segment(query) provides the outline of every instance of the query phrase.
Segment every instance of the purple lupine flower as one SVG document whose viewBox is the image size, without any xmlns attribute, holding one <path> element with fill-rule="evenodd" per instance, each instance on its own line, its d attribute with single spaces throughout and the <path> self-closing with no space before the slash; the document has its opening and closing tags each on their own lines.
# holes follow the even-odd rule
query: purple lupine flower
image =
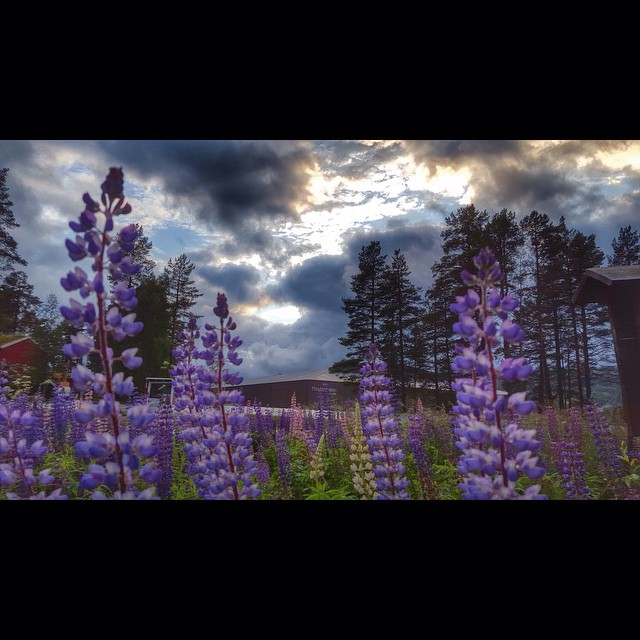
<svg viewBox="0 0 640 640">
<path fill-rule="evenodd" d="M 9 387 L 9 383 L 8 372 L 5 368 L 6 364 L 4 361 L 0 361 L 0 403 L 4 403 L 8 402 Z"/>
<path fill-rule="evenodd" d="M 595 402 L 588 402 L 585 407 L 588 422 L 592 432 L 596 449 L 598 463 L 602 473 L 610 482 L 615 483 L 619 480 L 621 473 L 620 459 L 619 458 L 620 452 L 619 448 L 616 444 L 611 428 L 602 409 Z"/>
<path fill-rule="evenodd" d="M 326 425 L 325 430 L 327 447 L 330 449 L 336 449 L 340 446 L 341 428 L 336 412 L 333 407 L 331 396 L 327 389 L 325 392 L 324 405 L 326 418 Z"/>
<path fill-rule="evenodd" d="M 173 476 L 172 464 L 174 431 L 173 408 L 168 404 L 161 404 L 156 413 L 156 418 L 149 428 L 150 434 L 153 438 L 152 445 L 158 447 L 158 452 L 155 457 L 157 463 L 158 469 L 161 473 L 160 479 L 155 483 L 159 497 L 167 500 L 170 496 L 170 492 Z"/>
<path fill-rule="evenodd" d="M 108 338 L 120 341 L 139 332 L 143 324 L 135 322 L 135 314 L 121 315 L 121 309 L 131 310 L 136 306 L 135 289 L 118 280 L 125 274 L 136 273 L 139 269 L 125 253 L 133 249 L 129 227 L 115 237 L 109 235 L 114 227 L 113 217 L 130 213 L 132 207 L 124 202 L 124 175 L 121 168 L 112 167 L 102 186 L 102 208 L 86 193 L 83 197 L 85 208 L 78 221 L 69 225 L 75 232 L 84 234 L 65 242 L 70 258 L 75 262 L 91 255 L 93 276 L 90 282 L 86 271 L 77 266 L 60 281 L 66 291 L 78 290 L 82 299 L 94 294 L 97 301 L 83 304 L 71 298 L 69 306 L 61 306 L 61 313 L 71 324 L 88 332 L 71 336 L 71 342 L 63 347 L 64 354 L 71 359 L 83 357 L 90 353 L 99 353 L 102 370 L 94 372 L 79 363 L 72 371 L 71 378 L 75 389 L 81 393 L 90 391 L 99 396 L 97 404 L 86 400 L 80 403 L 74 413 L 76 428 L 72 427 L 72 437 L 78 454 L 86 457 L 107 456 L 103 464 L 93 463 L 82 479 L 81 486 L 87 490 L 93 490 L 102 485 L 108 486 L 114 497 L 152 498 L 156 487 L 139 491 L 134 484 L 138 477 L 148 482 L 159 477 L 151 461 L 144 465 L 144 478 L 141 474 L 140 458 L 151 457 L 148 450 L 143 453 L 130 444 L 116 395 L 132 393 L 132 379 L 112 373 L 114 361 L 119 360 L 129 369 L 139 367 L 143 360 L 136 355 L 137 348 L 126 349 L 115 359 Z M 152 422 L 154 415 L 146 405 L 143 409 L 128 407 L 127 414 L 130 428 L 137 429 Z M 104 283 L 105 268 L 117 281 L 109 302 Z M 78 423 L 89 429 L 110 431 L 103 435 L 87 430 L 83 441 L 78 436 Z M 98 212 L 104 216 L 104 228 L 98 229 Z M 98 500 L 106 497 L 101 491 L 95 491 L 92 497 Z"/>
<path fill-rule="evenodd" d="M 257 460 L 257 473 L 256 475 L 259 485 L 265 487 L 269 484 L 270 478 L 270 471 L 269 464 L 262 453 Z"/>
<path fill-rule="evenodd" d="M 505 425 L 508 409 L 523 416 L 535 409 L 535 403 L 526 400 L 525 392 L 517 392 L 509 395 L 498 387 L 498 380 L 526 380 L 533 370 L 520 359 L 508 359 L 497 369 L 495 365 L 493 351 L 500 336 L 507 342 L 518 343 L 525 337 L 520 327 L 509 319 L 508 312 L 518 306 L 511 296 L 500 299 L 496 286 L 502 277 L 499 265 L 491 251 L 486 247 L 474 258 L 477 274 L 462 271 L 462 280 L 467 285 L 477 287 L 479 292 L 470 288 L 465 296 L 458 296 L 450 308 L 459 314 L 459 319 L 452 329 L 464 340 L 456 349 L 457 354 L 452 367 L 456 373 L 468 375 L 457 379 L 451 386 L 456 393 L 457 403 L 452 410 L 457 422 L 455 433 L 459 438 L 455 445 L 461 452 L 457 468 L 464 477 L 460 485 L 463 499 L 547 499 L 540 492 L 540 485 L 531 485 L 521 495 L 516 489 L 516 482 L 523 474 L 532 480 L 543 477 L 544 469 L 538 465 L 537 453 L 540 443 L 535 439 L 536 429 L 527 430 L 513 420 Z"/>
<path fill-rule="evenodd" d="M 376 477 L 377 500 L 406 500 L 410 497 L 406 490 L 409 485 L 403 462 L 404 456 L 398 431 L 398 424 L 393 415 L 394 411 L 389 390 L 392 382 L 385 374 L 387 367 L 386 363 L 378 358 L 378 350 L 375 343 L 371 343 L 369 350 L 365 353 L 365 362 L 360 371 L 363 376 L 360 382 L 361 394 L 359 399 L 362 403 L 361 416 L 363 420 L 363 430 L 374 467 L 373 471 Z"/>
<path fill-rule="evenodd" d="M 283 489 L 284 495 L 290 495 L 291 491 L 291 461 L 288 448 L 286 431 L 281 427 L 276 428 L 276 437 L 275 437 L 277 453 L 279 475 Z"/>
<path fill-rule="evenodd" d="M 194 317 L 188 324 L 189 333 L 179 336 L 182 343 L 173 350 L 175 358 L 186 357 L 170 369 L 176 391 L 179 396 L 175 405 L 183 428 L 179 436 L 184 442 L 185 457 L 199 497 L 206 499 L 237 499 L 258 498 L 260 494 L 255 477 L 257 470 L 252 451 L 253 443 L 248 431 L 248 418 L 243 408 L 244 398 L 240 391 L 227 388 L 228 384 L 242 382 L 241 376 L 231 374 L 225 366 L 226 362 L 238 362 L 238 357 L 225 358 L 225 353 L 234 352 L 240 341 L 231 339 L 231 333 L 237 326 L 229 314 L 226 295 L 219 293 L 214 313 L 220 320 L 219 327 L 205 323 L 206 332 L 202 338 L 203 350 L 195 349 L 195 336 L 200 334 Z M 202 358 L 208 367 L 195 362 Z"/>
<path fill-rule="evenodd" d="M 569 410 L 569 422 L 564 439 L 552 444 L 552 453 L 555 463 L 563 478 L 563 483 L 567 499 L 578 500 L 585 500 L 590 499 L 590 492 L 586 482 L 586 473 L 581 444 L 583 427 L 580 415 L 580 410 L 572 406 Z"/>
<path fill-rule="evenodd" d="M 41 439 L 29 444 L 26 439 L 18 434 L 20 426 L 31 422 L 28 415 L 24 423 L 25 415 L 16 409 L 9 411 L 5 404 L 0 404 L 0 424 L 6 427 L 7 437 L 0 436 L 0 484 L 9 487 L 15 487 L 16 491 L 6 495 L 10 499 L 32 498 L 37 495 L 36 486 L 49 486 L 55 479 L 50 473 L 51 469 L 40 470 L 36 477 L 34 471 L 35 459 L 41 458 L 48 450 Z M 62 496 L 59 490 L 54 499 L 67 499 L 66 495 Z M 42 495 L 46 495 L 43 490 Z"/>
<path fill-rule="evenodd" d="M 65 389 L 61 385 L 54 388 L 50 407 L 49 424 L 50 442 L 56 446 L 61 447 L 66 438 L 72 414 L 71 406 L 69 401 L 73 399 L 65 393 Z"/>
<path fill-rule="evenodd" d="M 431 463 L 428 458 L 425 447 L 426 443 L 424 418 L 419 414 L 414 414 L 409 417 L 408 436 L 409 446 L 412 453 L 419 477 L 423 497 L 434 497 L 434 485 L 431 477 L 432 473 Z"/>
<path fill-rule="evenodd" d="M 561 439 L 561 435 L 558 423 L 556 414 L 553 406 L 546 405 L 544 408 L 545 418 L 546 416 L 547 427 L 551 441 L 556 442 Z"/>
</svg>

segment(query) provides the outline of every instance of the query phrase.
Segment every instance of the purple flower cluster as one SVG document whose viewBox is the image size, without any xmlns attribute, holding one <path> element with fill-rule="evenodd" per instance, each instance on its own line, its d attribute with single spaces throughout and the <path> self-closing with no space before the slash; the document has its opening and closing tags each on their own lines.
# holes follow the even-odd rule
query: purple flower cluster
<svg viewBox="0 0 640 640">
<path fill-rule="evenodd" d="M 391 403 L 392 399 L 389 389 L 392 385 L 391 379 L 384 374 L 387 369 L 386 363 L 378 358 L 378 350 L 375 343 L 371 343 L 369 350 L 365 353 L 365 363 L 360 370 L 363 376 L 360 382 L 361 393 L 360 400 L 362 404 L 361 415 L 363 422 L 363 430 L 374 467 L 373 471 L 376 477 L 377 500 L 409 500 L 407 489 L 409 482 L 405 475 L 405 468 L 402 461 L 405 457 L 398 432 L 398 423 L 394 416 L 394 408 Z"/>
<path fill-rule="evenodd" d="M 97 354 L 101 362 L 101 371 L 95 372 L 78 362 L 70 374 L 74 388 L 81 393 L 90 390 L 99 397 L 98 403 L 83 401 L 74 413 L 75 420 L 83 425 L 102 420 L 108 422 L 111 431 L 98 449 L 111 452 L 116 460 L 107 462 L 109 467 L 91 464 L 81 484 L 86 489 L 109 483 L 113 477 L 116 487 L 114 497 L 123 499 L 136 498 L 146 499 L 153 496 L 154 487 L 138 491 L 134 481 L 138 476 L 145 482 L 157 477 L 152 461 L 138 470 L 138 455 L 129 445 L 127 433 L 121 421 L 120 404 L 115 398 L 130 395 L 134 388 L 132 379 L 121 372 L 113 374 L 113 363 L 119 360 L 126 369 L 138 368 L 142 362 L 135 348 L 126 349 L 116 358 L 108 340 L 121 341 L 128 336 L 136 336 L 144 327 L 130 311 L 136 307 L 135 288 L 127 287 L 125 279 L 141 270 L 126 253 L 133 250 L 138 233 L 133 224 L 125 226 L 114 237 L 114 217 L 131 213 L 131 207 L 125 200 L 123 191 L 124 175 L 121 168 L 112 167 L 102 185 L 101 206 L 86 193 L 82 196 L 85 207 L 77 220 L 68 224 L 76 234 L 75 240 L 67 239 L 65 243 L 70 259 L 76 263 L 89 256 L 93 278 L 78 266 L 61 279 L 61 284 L 67 292 L 77 291 L 83 300 L 94 294 L 97 301 L 83 303 L 71 298 L 69 306 L 61 306 L 62 317 L 79 330 L 62 349 L 69 359 L 80 359 L 92 353 Z M 133 427 L 142 428 L 153 422 L 154 414 L 147 404 L 127 408 L 128 423 Z M 76 445 L 79 453 L 95 449 L 95 438 L 103 438 L 88 430 L 85 435 L 86 440 Z M 109 295 L 105 282 L 105 271 L 109 272 L 116 284 Z M 96 491 L 92 496 L 98 500 L 106 497 L 101 491 Z M 99 229 L 97 214 L 104 216 L 104 225 Z M 86 479 L 89 474 L 94 480 Z"/>
<path fill-rule="evenodd" d="M 141 490 L 136 485 L 138 479 L 147 484 L 154 485 L 161 478 L 161 471 L 156 468 L 155 462 L 151 461 L 141 466 L 141 461 L 155 457 L 159 449 L 153 442 L 153 436 L 145 434 L 140 435 L 130 441 L 129 432 L 122 430 L 116 439 L 111 433 L 100 434 L 89 432 L 85 433 L 85 441 L 78 443 L 76 447 L 77 454 L 81 457 L 96 461 L 88 464 L 88 469 L 81 478 L 80 485 L 84 490 L 93 490 L 103 486 L 112 490 L 114 499 L 157 499 L 155 485 Z M 96 490 L 92 495 L 92 499 L 103 499 L 107 497 L 103 490 Z M 117 457 L 117 451 L 121 452 L 122 464 L 116 462 L 112 459 Z M 126 487 L 125 491 L 120 490 L 122 486 Z M 95 463 L 104 461 L 102 465 Z"/>
<path fill-rule="evenodd" d="M 8 371 L 2 367 L 6 366 L 3 360 L 0 364 L 0 382 L 0 404 L 8 402 L 9 388 L 9 384 Z"/>
<path fill-rule="evenodd" d="M 149 433 L 154 436 L 154 443 L 158 448 L 158 452 L 156 457 L 158 468 L 162 473 L 161 477 L 156 483 L 156 487 L 158 494 L 161 499 L 168 499 L 170 496 L 170 490 L 173 477 L 172 460 L 173 456 L 174 428 L 173 409 L 171 405 L 167 404 L 161 404 L 157 410 L 156 415 L 156 419 L 150 426 Z"/>
<path fill-rule="evenodd" d="M 285 429 L 279 426 L 276 430 L 276 435 L 275 439 L 276 445 L 278 465 L 279 474 L 284 493 L 288 496 L 291 492 L 291 461 L 287 441 L 287 434 Z"/>
<path fill-rule="evenodd" d="M 620 450 L 616 443 L 610 426 L 602 409 L 596 403 L 590 402 L 585 405 L 585 410 L 590 428 L 592 432 L 596 449 L 598 463 L 604 476 L 610 481 L 614 482 L 620 477 L 621 471 L 620 458 L 619 460 Z"/>
<path fill-rule="evenodd" d="M 61 446 L 66 440 L 69 430 L 69 426 L 72 420 L 75 403 L 71 394 L 67 394 L 62 386 L 57 386 L 54 390 L 50 408 L 49 421 L 49 428 L 50 438 L 56 445 Z"/>
<path fill-rule="evenodd" d="M 7 498 L 20 500 L 24 497 L 31 499 L 67 499 L 66 495 L 61 494 L 60 487 L 47 495 L 44 489 L 36 491 L 38 487 L 46 487 L 56 481 L 49 467 L 36 473 L 34 469 L 35 460 L 41 458 L 48 450 L 42 439 L 29 444 L 19 431 L 34 424 L 35 418 L 30 411 L 22 412 L 4 403 L 0 403 L 0 422 L 6 430 L 7 437 L 0 436 L 0 485 L 7 487 L 15 487 L 16 491 L 6 493 Z"/>
<path fill-rule="evenodd" d="M 432 468 L 425 449 L 426 439 L 425 421 L 420 414 L 409 415 L 408 436 L 409 446 L 412 453 L 417 470 L 422 492 L 424 498 L 433 496 Z"/>
<path fill-rule="evenodd" d="M 508 393 L 499 388 L 499 380 L 506 382 L 525 381 L 533 371 L 523 358 L 506 358 L 496 367 L 494 351 L 500 337 L 505 341 L 514 344 L 521 342 L 524 336 L 522 329 L 508 317 L 509 312 L 515 310 L 520 303 L 510 295 L 502 297 L 496 287 L 502 277 L 500 267 L 491 251 L 485 247 L 474 260 L 477 274 L 462 271 L 462 280 L 469 288 L 466 295 L 456 297 L 456 302 L 450 305 L 451 310 L 459 314 L 459 318 L 452 328 L 463 340 L 457 346 L 453 366 L 455 372 L 467 376 L 457 378 L 452 387 L 456 392 L 457 404 L 452 411 L 457 417 L 456 446 L 461 452 L 457 468 L 464 477 L 460 485 L 463 499 L 547 499 L 540 493 L 540 484 L 531 485 L 521 495 L 516 489 L 516 482 L 523 474 L 532 480 L 543 477 L 544 469 L 539 466 L 537 452 L 541 444 L 535 439 L 536 429 L 526 430 L 514 422 L 504 424 L 508 408 L 523 416 L 534 410 L 536 403 L 526 400 L 526 392 Z M 507 447 L 509 442 L 517 453 L 514 457 L 509 457 Z"/>
<path fill-rule="evenodd" d="M 586 482 L 586 473 L 581 445 L 582 435 L 582 425 L 579 408 L 571 407 L 569 411 L 569 424 L 565 434 L 565 439 L 552 443 L 552 454 L 555 464 L 563 478 L 563 485 L 566 492 L 566 498 L 574 500 L 585 500 L 590 499 L 590 492 Z"/>
<path fill-rule="evenodd" d="M 174 380 L 174 405 L 183 428 L 179 436 L 185 443 L 184 448 L 189 472 L 192 476 L 199 496 L 204 499 L 238 499 L 257 498 L 261 494 L 256 481 L 256 463 L 253 457 L 253 442 L 247 430 L 248 420 L 243 407 L 244 397 L 238 389 L 229 389 L 242 383 L 242 377 L 236 372 L 230 372 L 224 364 L 240 365 L 242 361 L 236 350 L 243 342 L 237 337 L 230 337 L 237 326 L 230 315 L 225 294 L 218 293 L 216 305 L 213 310 L 219 321 L 218 327 L 205 323 L 205 334 L 200 338 L 204 349 L 196 349 L 195 340 L 201 335 L 194 318 L 188 323 L 188 332 L 178 335 L 182 343 L 172 350 L 177 363 L 169 370 Z M 207 366 L 196 363 L 201 358 Z"/>
<path fill-rule="evenodd" d="M 342 434 L 341 426 L 333 409 L 331 396 L 327 387 L 322 387 L 318 392 L 317 396 L 318 400 L 318 410 L 316 414 L 316 427 L 318 438 L 323 433 L 325 433 L 327 447 L 331 449 L 338 448 Z"/>
<path fill-rule="evenodd" d="M 261 486 L 266 487 L 268 486 L 270 479 L 270 470 L 269 465 L 263 454 L 258 457 L 257 462 L 257 472 L 256 476 L 258 481 Z"/>
</svg>

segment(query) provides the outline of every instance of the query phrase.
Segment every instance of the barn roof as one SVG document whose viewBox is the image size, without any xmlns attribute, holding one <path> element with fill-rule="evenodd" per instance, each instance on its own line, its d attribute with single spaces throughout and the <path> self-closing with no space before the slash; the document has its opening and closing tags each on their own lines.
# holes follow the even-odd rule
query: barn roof
<svg viewBox="0 0 640 640">
<path fill-rule="evenodd" d="M 0 349 L 3 349 L 26 340 L 34 341 L 30 338 L 20 334 L 0 334 Z"/>
<path fill-rule="evenodd" d="M 335 374 L 329 373 L 328 369 L 317 369 L 302 372 L 280 373 L 268 376 L 256 377 L 244 380 L 241 386 L 259 384 L 265 384 L 281 382 L 306 381 L 305 380 L 332 383 L 345 382 Z"/>
<path fill-rule="evenodd" d="M 631 285 L 640 282 L 640 265 L 632 265 L 630 266 L 625 266 L 594 268 L 587 269 L 583 274 L 580 282 L 572 298 L 573 304 L 583 304 L 591 302 L 595 302 L 606 303 L 612 294 L 612 288 L 618 289 L 619 287 Z"/>
</svg>

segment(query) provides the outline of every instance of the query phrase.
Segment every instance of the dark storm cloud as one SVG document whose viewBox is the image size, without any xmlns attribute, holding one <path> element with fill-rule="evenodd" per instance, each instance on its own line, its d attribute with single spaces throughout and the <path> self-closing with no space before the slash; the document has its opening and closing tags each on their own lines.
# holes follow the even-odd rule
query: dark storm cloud
<svg viewBox="0 0 640 640">
<path fill-rule="evenodd" d="M 306 171 L 314 165 L 309 150 L 303 145 L 279 146 L 260 141 L 168 141 L 102 141 L 98 144 L 113 161 L 126 166 L 143 178 L 155 178 L 162 182 L 163 190 L 174 199 L 177 205 L 184 203 L 195 208 L 196 215 L 214 228 L 218 221 L 233 228 L 241 227 L 250 220 L 264 218 L 298 220 L 296 205 L 305 202 L 308 196 L 307 187 L 309 175 Z"/>
<path fill-rule="evenodd" d="M 581 183 L 574 178 L 547 168 L 537 167 L 520 168 L 506 167 L 497 167 L 491 174 L 491 180 L 486 180 L 481 191 L 476 199 L 482 206 L 506 208 L 521 210 L 550 208 L 555 209 L 562 203 L 569 200 L 583 190 Z"/>
<path fill-rule="evenodd" d="M 512 157 L 522 154 L 528 145 L 522 141 L 504 140 L 404 140 L 405 148 L 412 153 L 416 162 L 426 165 L 432 173 L 436 171 L 436 165 L 456 168 L 475 160 L 492 162 L 503 157 Z"/>
<path fill-rule="evenodd" d="M 197 268 L 195 273 L 205 281 L 211 288 L 226 294 L 230 304 L 251 302 L 256 300 L 259 296 L 255 290 L 260 281 L 260 275 L 257 269 L 250 265 L 240 264 L 225 264 L 219 267 L 202 266 Z"/>
<path fill-rule="evenodd" d="M 268 290 L 270 295 L 276 302 L 289 303 L 301 306 L 311 310 L 319 310 L 340 311 L 341 298 L 348 295 L 348 288 L 345 284 L 344 279 L 345 268 L 347 264 L 345 256 L 321 255 L 309 259 L 291 269 L 278 283 Z"/>
<path fill-rule="evenodd" d="M 623 220 L 629 217 L 627 206 L 620 200 L 613 210 L 610 190 L 607 184 L 613 174 L 623 174 L 629 185 L 638 176 L 631 171 L 618 172 L 605 165 L 598 157 L 598 153 L 622 151 L 629 147 L 629 141 L 598 141 L 582 140 L 562 142 L 544 146 L 535 141 L 404 141 L 416 161 L 427 166 L 433 174 L 438 165 L 456 170 L 466 166 L 470 171 L 470 184 L 474 191 L 473 203 L 479 208 L 492 213 L 505 208 L 516 212 L 519 219 L 535 210 L 545 213 L 556 223 L 563 215 L 569 228 L 574 227 L 589 233 L 594 232 L 604 212 L 617 219 Z M 451 207 L 450 212 L 458 209 L 457 205 Z"/>
<path fill-rule="evenodd" d="M 373 172 L 379 169 L 380 165 L 393 160 L 403 154 L 403 145 L 399 142 L 388 145 L 380 143 L 365 144 L 357 141 L 321 141 L 314 144 L 317 153 L 316 161 L 321 171 L 330 177 L 337 176 L 344 176 L 353 179 L 363 179 Z"/>
<path fill-rule="evenodd" d="M 274 234 L 272 229 L 267 226 L 257 223 L 251 228 L 245 228 L 239 238 L 231 236 L 220 244 L 219 251 L 227 257 L 231 258 L 253 252 L 258 253 L 266 265 L 279 270 L 288 267 L 292 257 L 313 251 L 318 248 L 317 244 L 283 237 Z"/>
<path fill-rule="evenodd" d="M 570 140 L 561 142 L 547 148 L 543 151 L 543 155 L 559 159 L 564 157 L 568 158 L 570 162 L 575 163 L 576 158 L 581 157 L 593 157 L 602 152 L 611 153 L 628 149 L 633 142 L 626 140 Z"/>
</svg>

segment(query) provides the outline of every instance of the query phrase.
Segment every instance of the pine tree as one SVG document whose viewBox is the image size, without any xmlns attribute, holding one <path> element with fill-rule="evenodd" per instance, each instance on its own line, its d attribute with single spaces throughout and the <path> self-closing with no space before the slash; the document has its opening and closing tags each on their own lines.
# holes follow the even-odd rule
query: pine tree
<svg viewBox="0 0 640 640">
<path fill-rule="evenodd" d="M 37 319 L 32 331 L 32 337 L 46 353 L 46 377 L 50 377 L 54 373 L 68 370 L 69 361 L 62 352 L 62 346 L 69 341 L 69 335 L 74 334 L 78 331 L 60 315 L 60 305 L 56 294 L 49 294 L 44 302 L 40 304 L 37 313 Z"/>
<path fill-rule="evenodd" d="M 36 311 L 40 301 L 38 297 L 33 294 L 34 287 L 28 281 L 27 274 L 23 271 L 11 271 L 0 284 L 0 331 L 7 333 L 30 333 L 36 321 Z"/>
<path fill-rule="evenodd" d="M 590 340 L 596 337 L 600 340 L 607 339 L 611 334 L 608 324 L 608 313 L 605 307 L 593 304 L 589 306 L 591 310 L 588 316 L 584 304 L 580 308 L 581 345 L 574 343 L 575 351 L 581 350 L 581 360 L 583 368 L 585 396 L 583 396 L 582 388 L 579 388 L 579 397 L 582 407 L 585 399 L 590 400 L 592 393 Z M 570 293 L 575 292 L 585 270 L 590 268 L 599 267 L 604 260 L 604 253 L 597 247 L 595 234 L 586 235 L 573 228 L 570 233 L 570 239 L 567 249 L 567 254 L 570 278 Z M 575 311 L 572 306 L 572 322 L 575 317 Z"/>
<path fill-rule="evenodd" d="M 432 266 L 435 287 L 448 289 L 450 297 L 466 292 L 466 288 L 461 281 L 460 276 L 463 269 L 470 271 L 474 270 L 473 260 L 480 250 L 488 245 L 489 239 L 486 229 L 489 218 L 487 211 L 479 211 L 475 205 L 471 204 L 458 209 L 456 213 L 449 214 L 445 219 L 446 227 L 441 234 L 443 257 Z"/>
<path fill-rule="evenodd" d="M 0 169 L 0 272 L 11 271 L 15 265 L 27 266 L 27 262 L 17 253 L 17 243 L 7 230 L 21 226 L 16 221 L 11 208 L 13 204 L 9 198 L 9 191 L 6 183 L 6 179 L 9 168 Z"/>
<path fill-rule="evenodd" d="M 386 265 L 386 255 L 381 255 L 380 241 L 371 241 L 368 246 L 363 245 L 359 253 L 358 272 L 351 277 L 352 298 L 342 298 L 342 309 L 349 318 L 347 325 L 348 329 L 346 335 L 338 339 L 339 343 L 347 348 L 346 358 L 333 364 L 329 370 L 349 380 L 356 379 L 362 363 L 363 354 L 367 351 L 371 342 L 378 343 L 381 337 L 381 306 L 384 297 L 383 276 Z"/>
<path fill-rule="evenodd" d="M 530 339 L 528 344 L 537 347 L 537 399 L 540 405 L 553 402 L 553 396 L 550 373 L 547 360 L 549 351 L 547 343 L 549 332 L 553 325 L 549 321 L 549 317 L 553 313 L 547 288 L 551 281 L 558 274 L 552 274 L 548 266 L 549 259 L 553 253 L 549 248 L 554 237 L 555 227 L 546 214 L 541 214 L 534 210 L 520 221 L 520 225 L 525 235 L 529 249 L 532 254 L 529 293 L 528 297 L 532 300 L 532 307 L 527 313 L 523 310 L 519 316 L 523 327 Z M 532 375 L 531 381 L 536 380 Z M 532 323 L 528 326 L 527 320 Z"/>
<path fill-rule="evenodd" d="M 620 228 L 618 236 L 611 243 L 613 254 L 607 257 L 608 261 L 608 266 L 613 266 L 636 265 L 640 264 L 640 238 L 637 230 L 632 230 L 631 225 Z"/>
<path fill-rule="evenodd" d="M 524 234 L 517 222 L 515 213 L 504 208 L 498 213 L 494 213 L 486 225 L 485 229 L 487 245 L 491 248 L 500 265 L 503 277 L 500 283 L 500 295 L 505 297 L 511 290 L 511 283 L 512 275 L 516 267 L 518 253 L 524 242 Z"/>
<path fill-rule="evenodd" d="M 490 218 L 487 212 L 476 209 L 475 205 L 471 204 L 458 209 L 445 218 L 446 227 L 441 234 L 443 257 L 432 266 L 433 284 L 426 293 L 429 319 L 435 324 L 430 332 L 434 350 L 433 359 L 437 403 L 441 402 L 443 391 L 450 391 L 453 380 L 451 368 L 451 354 L 454 344 L 452 327 L 458 316 L 450 311 L 449 306 L 456 296 L 466 293 L 466 286 L 462 283 L 460 275 L 463 270 L 474 271 L 473 259 L 481 249 L 488 245 L 489 239 L 486 229 Z"/>
<path fill-rule="evenodd" d="M 189 318 L 191 309 L 202 295 L 194 285 L 195 281 L 189 278 L 196 266 L 188 258 L 186 254 L 182 254 L 174 259 L 170 259 L 163 273 L 167 283 L 167 303 L 170 314 L 169 337 L 172 346 L 176 344 L 176 336 L 186 325 Z"/>
<path fill-rule="evenodd" d="M 383 297 L 380 307 L 382 319 L 381 326 L 385 339 L 381 341 L 380 348 L 381 357 L 386 361 L 389 368 L 389 375 L 398 382 L 400 398 L 404 411 L 407 406 L 406 390 L 407 386 L 406 364 L 405 360 L 407 351 L 410 349 L 411 329 L 420 319 L 421 288 L 414 285 L 409 278 L 411 274 L 404 255 L 396 248 L 390 265 L 384 270 L 382 279 L 383 289 Z"/>
</svg>

